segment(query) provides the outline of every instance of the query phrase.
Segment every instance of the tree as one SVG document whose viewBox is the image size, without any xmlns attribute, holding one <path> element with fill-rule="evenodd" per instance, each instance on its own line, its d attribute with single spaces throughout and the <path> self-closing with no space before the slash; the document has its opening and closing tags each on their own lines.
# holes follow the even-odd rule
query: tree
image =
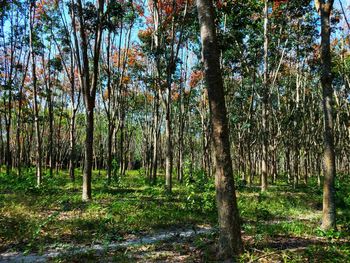
<svg viewBox="0 0 350 263">
<path fill-rule="evenodd" d="M 331 26 L 330 25 L 330 16 L 332 11 L 334 0 L 315 0 L 316 9 L 320 16 L 321 20 L 321 68 L 320 77 L 322 89 L 322 103 L 324 119 L 324 142 L 323 165 L 324 174 L 323 197 L 322 229 L 327 230 L 336 228 L 335 190 L 334 186 L 336 173 L 334 137 L 334 108 L 333 95 L 334 93 L 332 85 L 332 73 L 330 43 Z"/>
<path fill-rule="evenodd" d="M 263 86 L 263 94 L 262 117 L 262 133 L 263 138 L 262 147 L 262 162 L 261 187 L 261 191 L 266 191 L 268 186 L 267 177 L 268 149 L 269 144 L 268 143 L 268 110 L 269 102 L 268 104 L 269 99 L 268 72 L 268 40 L 269 42 L 268 35 L 268 25 L 269 21 L 268 18 L 268 0 L 265 0 L 264 5 L 264 63 Z"/>
<path fill-rule="evenodd" d="M 37 41 L 35 33 L 35 26 L 36 8 L 36 4 L 34 0 L 30 5 L 30 33 L 29 37 L 30 45 L 30 49 L 32 61 L 32 77 L 33 81 L 34 107 L 34 117 L 36 136 L 36 166 L 37 186 L 40 186 L 42 182 L 42 142 L 40 130 L 39 116 L 38 93 L 37 81 L 36 66 L 36 54 L 37 50 L 35 48 L 35 41 Z"/>
<path fill-rule="evenodd" d="M 200 31 L 202 47 L 202 56 L 204 67 L 204 72 L 208 93 L 209 103 L 212 116 L 211 122 L 213 130 L 212 135 L 214 144 L 215 160 L 215 173 L 216 195 L 220 231 L 219 244 L 219 258 L 225 260 L 230 259 L 240 254 L 243 250 L 241 235 L 240 222 L 236 199 L 231 157 L 230 152 L 229 134 L 223 84 L 221 75 L 219 49 L 217 44 L 216 33 L 216 29 L 214 21 L 214 9 L 211 0 L 198 0 L 196 1 L 200 26 Z"/>
<path fill-rule="evenodd" d="M 84 11 L 82 1 L 78 0 L 76 3 L 72 0 L 71 5 L 71 15 L 76 54 L 76 58 L 78 67 L 80 85 L 82 89 L 82 93 L 84 98 L 86 119 L 85 159 L 84 166 L 82 199 L 87 201 L 92 199 L 91 192 L 91 182 L 92 172 L 93 152 L 94 122 L 94 115 L 95 101 L 98 83 L 99 65 L 100 52 L 102 39 L 103 23 L 103 13 L 105 1 L 103 0 L 99 0 L 97 7 L 94 6 L 90 3 Z M 89 41 L 88 34 L 93 34 L 92 65 L 90 67 L 89 56 Z M 78 35 L 78 27 L 79 29 L 79 38 Z"/>
</svg>

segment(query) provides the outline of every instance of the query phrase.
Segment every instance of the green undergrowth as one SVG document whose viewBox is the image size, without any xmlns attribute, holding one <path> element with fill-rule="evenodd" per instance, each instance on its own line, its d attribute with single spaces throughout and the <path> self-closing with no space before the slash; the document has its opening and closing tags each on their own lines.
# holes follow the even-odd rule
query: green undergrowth
<svg viewBox="0 0 350 263">
<path fill-rule="evenodd" d="M 20 178 L 14 174 L 7 176 L 2 173 L 0 179 L 0 250 L 4 250 L 9 248 L 25 250 L 39 250 L 48 245 L 65 242 L 74 243 L 112 242 L 124 239 L 127 234 L 137 234 L 150 233 L 158 230 L 178 227 L 187 228 L 197 224 L 211 224 L 215 222 L 216 216 L 214 211 L 208 215 L 207 210 L 195 209 L 189 187 L 184 184 L 175 184 L 172 194 L 167 194 L 163 187 L 164 183 L 160 178 L 155 186 L 148 184 L 138 171 L 129 171 L 125 177 L 114 181 L 110 185 L 106 185 L 105 174 L 94 171 L 93 178 L 93 197 L 91 202 L 82 202 L 81 197 L 81 177 L 78 170 L 76 183 L 71 183 L 67 172 L 63 171 L 51 178 L 45 174 L 43 179 L 44 183 L 40 188 L 35 187 L 35 180 L 34 171 L 30 170 Z"/>
<path fill-rule="evenodd" d="M 76 171 L 76 183 L 70 182 L 68 171 L 61 171 L 52 177 L 45 173 L 41 188 L 35 187 L 35 171 L 27 169 L 20 178 L 14 173 L 9 176 L 0 172 L 0 251 L 15 250 L 30 252 L 42 252 L 49 247 L 79 244 L 89 245 L 93 243 L 107 244 L 124 240 L 133 236 L 140 236 L 167 229 L 190 229 L 194 226 L 203 224 L 215 227 L 217 219 L 216 213 L 214 180 L 206 177 L 203 173 L 199 172 L 190 177 L 186 176 L 182 184 L 175 180 L 172 195 L 165 191 L 161 173 L 155 185 L 149 184 L 141 171 L 128 171 L 125 177 L 112 180 L 111 184 L 107 186 L 104 172 L 93 171 L 93 201 L 83 202 L 81 198 L 81 188 L 82 180 L 80 171 Z M 269 262 L 315 262 L 320 262 L 319 258 L 327 259 L 338 258 L 341 263 L 344 258 L 349 260 L 350 204 L 350 184 L 347 175 L 337 179 L 337 230 L 325 232 L 320 229 L 322 202 L 322 192 L 312 179 L 307 186 L 301 185 L 295 189 L 282 180 L 275 185 L 271 185 L 266 193 L 261 193 L 258 187 L 241 185 L 238 181 L 237 199 L 241 217 L 246 249 L 246 253 L 242 257 L 242 262 L 251 261 L 267 258 Z M 191 240 L 187 247 L 179 243 L 179 251 L 184 254 L 196 251 L 196 258 L 205 261 L 214 261 L 216 233 L 214 236 L 200 236 Z M 133 251 L 120 249 L 106 256 L 110 259 L 137 259 L 138 248 Z M 161 243 L 150 246 L 147 251 L 151 250 L 158 251 L 163 246 L 171 250 L 169 244 Z M 89 251 L 85 258 L 94 261 L 95 255 Z M 152 251 L 150 260 L 155 255 L 164 255 Z M 69 256 L 61 262 L 70 262 Z M 188 260 L 193 261 L 191 255 Z"/>
</svg>

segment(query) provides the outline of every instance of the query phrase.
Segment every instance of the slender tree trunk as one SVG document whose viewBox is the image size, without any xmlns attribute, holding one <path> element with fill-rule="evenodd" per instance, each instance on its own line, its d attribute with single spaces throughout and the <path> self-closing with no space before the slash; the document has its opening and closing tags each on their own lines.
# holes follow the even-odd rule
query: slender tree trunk
<svg viewBox="0 0 350 263">
<path fill-rule="evenodd" d="M 94 120 L 94 109 L 90 102 L 86 106 L 86 129 L 85 150 L 85 162 L 84 166 L 83 183 L 83 188 L 82 199 L 85 200 L 92 200 L 91 189 L 92 168 L 93 162 L 93 142 Z"/>
<path fill-rule="evenodd" d="M 3 164 L 5 159 L 4 158 L 4 141 L 3 136 L 0 136 L 0 143 L 1 141 L 0 150 L 0 160 L 1 164 Z M 2 121 L 2 114 L 0 114 L 0 134 L 3 134 Z M 0 167 L 0 172 L 1 170 L 1 165 Z"/>
<path fill-rule="evenodd" d="M 56 147 L 55 156 L 51 158 L 53 162 L 52 161 L 52 165 L 54 161 L 55 163 L 56 171 L 56 175 L 58 175 L 60 166 L 61 166 L 61 152 L 60 148 L 61 138 L 62 118 L 63 118 L 62 114 L 60 114 L 59 117 L 56 139 Z M 64 111 L 63 110 L 63 107 L 62 107 L 60 112 Z M 62 104 L 63 106 L 63 102 L 62 100 Z"/>
<path fill-rule="evenodd" d="M 264 90 L 263 94 L 262 117 L 262 131 L 263 135 L 262 152 L 262 163 L 261 184 L 261 191 L 266 191 L 268 186 L 267 178 L 268 148 L 268 102 L 269 98 L 268 83 L 268 0 L 265 0 L 264 15 L 264 71 L 263 88 Z"/>
<path fill-rule="evenodd" d="M 295 146 L 294 161 L 293 166 L 294 164 L 293 179 L 293 187 L 294 189 L 298 186 L 299 182 L 299 150 L 297 146 Z"/>
<path fill-rule="evenodd" d="M 75 47 L 75 52 L 82 92 L 84 97 L 86 117 L 86 127 L 85 150 L 85 157 L 83 179 L 83 184 L 82 199 L 85 201 L 91 200 L 91 183 L 93 156 L 94 113 L 95 101 L 97 88 L 99 71 L 99 64 L 103 26 L 102 19 L 105 1 L 103 0 L 98 0 L 97 4 L 96 25 L 94 34 L 92 58 L 92 72 L 90 72 L 88 47 L 90 38 L 87 35 L 86 25 L 84 19 L 82 0 L 72 1 L 70 2 L 77 7 L 77 12 L 71 12 L 71 17 Z M 79 27 L 76 26 L 76 18 L 79 22 Z M 79 39 L 77 33 L 79 29 Z"/>
<path fill-rule="evenodd" d="M 286 164 L 287 180 L 288 184 L 292 183 L 291 182 L 291 168 L 290 161 L 291 163 L 290 156 L 290 149 L 287 145 L 286 149 L 287 147 L 286 152 Z"/>
<path fill-rule="evenodd" d="M 75 143 L 76 145 L 75 136 L 76 114 L 79 103 L 80 97 L 81 92 L 79 91 L 77 102 L 75 100 L 75 88 L 74 67 L 74 57 L 72 51 L 70 55 L 71 67 L 70 71 L 71 79 L 71 91 L 70 89 L 71 103 L 72 103 L 71 108 L 70 130 L 70 142 L 69 163 L 69 173 L 71 181 L 74 182 L 75 180 L 75 170 L 76 154 Z"/>
<path fill-rule="evenodd" d="M 119 172 L 120 176 L 123 176 L 123 172 L 124 156 L 124 150 L 125 152 L 124 145 L 124 135 L 125 121 L 124 112 L 122 112 L 121 115 L 120 124 L 121 122 L 120 129 L 120 133 L 119 150 L 119 159 L 120 157 L 119 164 Z M 123 105 L 120 106 L 123 107 Z M 123 109 L 120 110 L 123 111 Z"/>
<path fill-rule="evenodd" d="M 308 181 L 308 160 L 307 162 L 308 158 L 308 153 L 306 152 L 304 156 L 303 162 L 304 168 L 304 184 L 307 185 Z"/>
<path fill-rule="evenodd" d="M 23 85 L 21 85 L 19 95 L 19 102 L 17 118 L 16 138 L 17 148 L 17 173 L 20 178 L 21 175 L 21 166 L 22 162 L 21 157 L 21 142 L 20 137 L 22 112 L 22 90 Z"/>
<path fill-rule="evenodd" d="M 74 172 L 75 166 L 75 159 L 76 155 L 75 150 L 75 121 L 76 111 L 73 107 L 71 115 L 72 114 L 70 122 L 70 145 L 69 164 L 69 173 L 71 181 L 74 182 L 75 180 L 75 170 Z"/>
<path fill-rule="evenodd" d="M 216 196 L 218 211 L 218 217 L 220 232 L 218 257 L 222 260 L 229 260 L 240 254 L 243 250 L 241 235 L 240 222 L 236 199 L 231 157 L 230 152 L 229 134 L 225 102 L 223 82 L 221 74 L 219 49 L 217 44 L 213 5 L 210 0 L 197 0 L 197 6 L 202 47 L 202 57 L 204 64 L 205 77 L 208 93 L 210 109 L 212 114 L 211 120 L 213 129 L 212 133 L 215 156 L 215 163 L 216 167 L 215 172 Z"/>
<path fill-rule="evenodd" d="M 321 19 L 321 77 L 322 94 L 323 98 L 322 102 L 324 115 L 324 145 L 323 164 L 324 174 L 323 197 L 322 229 L 327 230 L 336 228 L 335 190 L 334 184 L 335 180 L 336 172 L 334 142 L 333 107 L 333 95 L 332 80 L 331 63 L 330 40 L 331 29 L 330 26 L 330 16 L 334 0 L 323 1 L 317 0 L 315 2 L 318 13 L 319 12 Z"/>
<path fill-rule="evenodd" d="M 112 153 L 113 137 L 114 131 L 114 126 L 109 122 L 108 129 L 108 133 L 107 150 L 107 183 L 109 184 L 111 180 L 112 174 L 112 162 L 113 158 Z"/>
<path fill-rule="evenodd" d="M 21 176 L 22 155 L 21 153 L 22 149 L 21 144 L 21 136 L 22 116 L 22 104 L 23 94 L 23 90 L 25 79 L 25 77 L 23 77 L 21 85 L 19 91 L 18 113 L 17 118 L 16 137 L 17 149 L 17 170 L 18 176 Z M 26 76 L 27 75 L 28 67 L 30 59 L 30 55 L 28 55 L 26 63 L 25 72 L 24 76 Z"/>
<path fill-rule="evenodd" d="M 12 115 L 12 92 L 10 88 L 9 92 L 8 107 L 8 115 L 6 119 L 5 117 L 6 123 L 6 155 L 5 153 L 6 161 L 6 174 L 9 175 L 10 173 L 11 168 L 12 164 L 12 157 L 10 145 L 11 133 Z"/>
<path fill-rule="evenodd" d="M 34 48 L 33 39 L 34 21 L 35 15 L 35 2 L 32 2 L 30 8 L 30 21 L 31 19 L 30 26 L 30 44 L 32 63 L 32 72 L 33 84 L 34 106 L 34 118 L 36 137 L 36 170 L 37 184 L 38 188 L 41 185 L 42 181 L 42 160 L 41 137 L 39 119 L 39 111 L 37 97 L 37 86 L 36 65 L 35 52 Z"/>
<path fill-rule="evenodd" d="M 171 116 L 171 85 L 170 87 L 168 82 L 168 90 L 166 106 L 166 127 L 165 131 L 166 145 L 166 158 L 165 175 L 166 183 L 165 185 L 167 192 L 171 193 L 172 189 L 172 177 L 173 159 L 172 138 Z"/>
<path fill-rule="evenodd" d="M 107 184 L 110 184 L 112 176 L 112 165 L 113 157 L 112 152 L 113 142 L 113 138 L 115 126 L 115 112 L 113 108 L 112 110 L 112 104 L 115 105 L 115 96 L 114 91 L 112 95 L 111 78 L 111 66 L 110 62 L 111 54 L 110 56 L 111 46 L 111 31 L 108 31 L 107 50 L 107 85 L 108 99 L 106 111 L 108 122 L 108 127 L 107 154 Z M 118 63 L 120 63 L 120 59 L 118 59 Z M 119 51 L 119 55 L 120 57 L 120 53 Z M 121 36 L 120 39 L 121 41 Z"/>
<path fill-rule="evenodd" d="M 53 134 L 54 133 L 53 124 L 54 118 L 53 113 L 52 94 L 50 80 L 49 78 L 48 91 L 48 100 L 49 118 L 49 142 L 48 140 L 49 148 L 49 173 L 51 178 L 53 175 L 53 168 L 54 164 L 53 155 L 53 149 L 54 145 Z"/>
<path fill-rule="evenodd" d="M 184 100 L 183 95 L 181 89 L 180 89 L 179 108 L 179 125 L 178 144 L 178 181 L 181 182 L 183 181 L 183 161 L 184 135 L 184 116 L 183 118 L 184 112 Z"/>
<path fill-rule="evenodd" d="M 319 159 L 322 159 L 317 156 L 316 160 L 317 164 L 316 165 L 317 179 L 317 183 L 318 187 L 322 188 L 321 187 L 321 160 Z"/>
<path fill-rule="evenodd" d="M 157 173 L 158 153 L 158 128 L 159 108 L 159 93 L 157 89 L 156 93 L 155 102 L 155 110 L 154 121 L 153 126 L 154 124 L 153 135 L 153 146 L 152 169 L 152 176 L 151 174 L 152 179 L 152 183 L 156 183 Z"/>
</svg>

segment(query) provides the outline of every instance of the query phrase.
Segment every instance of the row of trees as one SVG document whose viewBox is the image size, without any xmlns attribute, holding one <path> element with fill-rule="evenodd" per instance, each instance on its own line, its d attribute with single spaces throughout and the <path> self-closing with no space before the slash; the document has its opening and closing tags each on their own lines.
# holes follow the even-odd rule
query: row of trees
<svg viewBox="0 0 350 263">
<path fill-rule="evenodd" d="M 210 178 L 215 172 L 221 234 L 222 254 L 224 258 L 242 251 L 238 215 L 234 193 L 233 171 L 242 177 L 242 182 L 253 184 L 259 179 L 263 192 L 281 176 L 296 187 L 302 180 L 305 184 L 311 176 L 316 176 L 320 184 L 324 175 L 324 210 L 323 225 L 325 229 L 335 226 L 334 188 L 335 166 L 339 173 L 350 173 L 350 50 L 349 25 L 346 19 L 347 6 L 340 5 L 339 10 L 333 9 L 333 1 L 316 1 L 316 9 L 311 1 L 299 0 L 295 1 L 279 0 L 220 1 L 196 0 L 149 1 L 145 4 L 137 1 L 100 0 L 95 3 L 79 0 L 63 1 L 49 0 L 33 1 L 7 1 L 1 10 L 0 61 L 1 71 L 0 134 L 0 160 L 9 175 L 13 171 L 23 177 L 22 170 L 32 166 L 36 166 L 37 186 L 41 186 L 46 168 L 49 176 L 62 169 L 68 169 L 71 180 L 75 181 L 75 168 L 83 169 L 83 200 L 91 200 L 92 169 L 106 170 L 106 180 L 109 184 L 114 178 L 125 175 L 125 170 L 142 167 L 150 183 L 155 183 L 161 168 L 165 173 L 165 186 L 168 192 L 172 191 L 173 175 L 181 183 L 186 175 L 195 179 L 195 172 L 201 170 Z M 317 30 L 321 21 L 321 32 Z"/>
</svg>

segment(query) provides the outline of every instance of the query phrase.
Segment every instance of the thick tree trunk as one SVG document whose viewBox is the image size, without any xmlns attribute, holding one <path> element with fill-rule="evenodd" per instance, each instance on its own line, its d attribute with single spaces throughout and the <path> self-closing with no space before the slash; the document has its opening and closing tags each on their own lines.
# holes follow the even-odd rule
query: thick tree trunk
<svg viewBox="0 0 350 263">
<path fill-rule="evenodd" d="M 219 52 L 217 44 L 213 5 L 210 0 L 197 0 L 197 6 L 200 28 L 205 77 L 208 93 L 210 108 L 212 115 L 211 119 L 213 130 L 212 135 L 215 154 L 215 174 L 216 196 L 218 211 L 218 218 L 220 230 L 218 257 L 222 260 L 230 260 L 241 253 L 243 250 L 241 235 L 240 222 L 236 199 L 231 157 L 230 154 L 230 148 L 229 135 L 225 102 L 223 82 L 221 75 Z"/>
<path fill-rule="evenodd" d="M 335 154 L 334 146 L 333 103 L 333 95 L 332 80 L 331 63 L 330 40 L 330 15 L 333 4 L 332 0 L 326 2 L 317 0 L 315 2 L 321 18 L 321 80 L 323 100 L 322 102 L 324 115 L 324 147 L 323 162 L 324 174 L 323 197 L 322 229 L 327 230 L 336 228 L 335 190 L 334 184 L 336 175 Z"/>
</svg>

